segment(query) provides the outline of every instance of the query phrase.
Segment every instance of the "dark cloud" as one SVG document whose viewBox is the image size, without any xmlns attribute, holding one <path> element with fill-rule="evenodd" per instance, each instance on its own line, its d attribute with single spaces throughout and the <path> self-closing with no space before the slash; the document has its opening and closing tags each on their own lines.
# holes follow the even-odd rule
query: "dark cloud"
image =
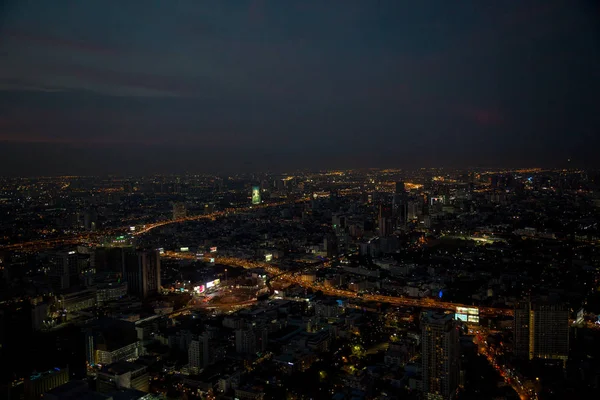
<svg viewBox="0 0 600 400">
<path fill-rule="evenodd" d="M 599 22 L 589 16 L 598 11 L 591 3 L 559 0 L 512 2 L 404 2 L 395 0 L 330 2 L 324 1 L 281 2 L 277 1 L 218 2 L 170 1 L 108 3 L 56 0 L 52 2 L 18 1 L 3 9 L 0 42 L 0 165 L 7 174 L 74 173 L 130 172 L 342 167 L 504 164 L 536 165 L 569 157 L 584 164 L 598 162 L 591 149 L 600 144 L 600 116 L 597 94 L 600 90 L 600 63 Z"/>
</svg>

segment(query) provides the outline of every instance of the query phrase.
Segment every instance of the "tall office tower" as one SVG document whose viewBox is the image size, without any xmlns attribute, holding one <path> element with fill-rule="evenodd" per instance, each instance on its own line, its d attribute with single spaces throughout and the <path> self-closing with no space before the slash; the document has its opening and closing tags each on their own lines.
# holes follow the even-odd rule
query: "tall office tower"
<svg viewBox="0 0 600 400">
<path fill-rule="evenodd" d="M 260 187 L 258 186 L 254 186 L 252 187 L 251 198 L 251 202 L 253 205 L 257 205 L 261 203 L 261 198 Z"/>
<path fill-rule="evenodd" d="M 395 194 L 405 194 L 406 190 L 405 191 L 405 186 L 404 182 L 400 181 L 395 183 Z"/>
<path fill-rule="evenodd" d="M 392 208 L 390 205 L 386 204 L 380 204 L 379 207 L 379 211 L 378 218 L 391 218 L 393 214 Z"/>
<path fill-rule="evenodd" d="M 181 202 L 175 202 L 177 203 L 173 203 L 173 220 L 176 220 L 184 218 L 187 216 L 187 212 L 185 204 Z"/>
<path fill-rule="evenodd" d="M 147 297 L 158 293 L 161 285 L 160 268 L 160 253 L 156 250 L 148 250 L 144 251 L 132 251 L 125 254 L 125 262 L 123 274 L 123 279 L 127 282 L 130 293 L 134 294 L 143 299 Z"/>
<path fill-rule="evenodd" d="M 203 333 L 196 338 L 191 340 L 188 350 L 188 354 L 189 366 L 190 372 L 197 374 L 207 366 L 210 365 L 210 335 L 207 333 Z"/>
<path fill-rule="evenodd" d="M 380 217 L 378 222 L 379 230 L 379 235 L 382 237 L 387 237 L 393 234 L 393 222 L 391 218 L 384 217 Z"/>
<path fill-rule="evenodd" d="M 413 220 L 417 219 L 420 213 L 419 206 L 417 202 L 415 201 L 409 201 L 407 204 L 407 220 Z"/>
<path fill-rule="evenodd" d="M 429 311 L 423 314 L 421 325 L 422 361 L 423 390 L 426 399 L 437 400 L 452 399 L 459 384 L 459 341 L 458 328 L 451 315 Z"/>
<path fill-rule="evenodd" d="M 569 311 L 567 307 L 555 301 L 538 300 L 534 302 L 524 302 L 517 305 L 515 309 L 514 324 L 514 352 L 516 356 L 532 359 L 537 358 L 561 360 L 565 363 L 568 358 L 569 348 Z"/>
<path fill-rule="evenodd" d="M 90 264 L 97 272 L 108 273 L 115 276 L 123 273 L 125 261 L 125 254 L 133 251 L 132 246 L 126 245 L 128 246 L 116 247 L 97 247 L 90 258 Z"/>
<path fill-rule="evenodd" d="M 48 271 L 47 275 L 51 283 L 55 290 L 61 290 L 68 289 L 69 287 L 77 285 L 79 277 L 79 258 L 77 252 L 73 250 L 74 251 L 62 252 L 53 252 L 48 255 Z"/>
</svg>

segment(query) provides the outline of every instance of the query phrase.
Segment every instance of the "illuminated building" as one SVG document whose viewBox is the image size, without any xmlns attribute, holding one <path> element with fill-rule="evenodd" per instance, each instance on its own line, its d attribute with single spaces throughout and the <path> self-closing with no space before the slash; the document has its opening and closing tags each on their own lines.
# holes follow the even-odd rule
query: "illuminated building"
<svg viewBox="0 0 600 400">
<path fill-rule="evenodd" d="M 459 382 L 459 338 L 457 326 L 451 315 L 429 311 L 423 314 L 421 324 L 422 362 L 423 389 L 426 399 L 442 400 L 453 398 Z"/>
<path fill-rule="evenodd" d="M 177 202 L 173 204 L 173 220 L 178 220 L 186 217 L 187 216 L 187 212 L 185 204 L 180 202 Z"/>
<path fill-rule="evenodd" d="M 479 309 L 475 307 L 457 307 L 456 310 L 455 319 L 471 325 L 479 325 Z"/>
<path fill-rule="evenodd" d="M 55 369 L 41 373 L 34 374 L 24 381 L 25 400 L 39 400 L 42 394 L 66 383 L 69 381 L 69 372 L 68 368 L 60 369 L 55 367 Z"/>
<path fill-rule="evenodd" d="M 133 389 L 145 392 L 149 392 L 149 377 L 146 366 L 123 361 L 104 366 L 97 374 L 96 384 L 98 392 L 105 393 L 110 393 L 117 389 Z"/>
<path fill-rule="evenodd" d="M 95 357 L 95 364 L 99 364 L 103 365 L 110 364 L 120 361 L 127 360 L 133 360 L 139 358 L 141 347 L 142 349 L 141 343 L 136 340 L 131 343 L 123 345 L 104 341 L 104 343 L 101 337 L 96 346 Z"/>
<path fill-rule="evenodd" d="M 252 203 L 253 205 L 257 205 L 261 203 L 261 199 L 260 188 L 259 186 L 253 186 L 252 189 L 252 197 L 251 195 Z"/>
<path fill-rule="evenodd" d="M 108 301 L 120 299 L 127 294 L 127 282 L 115 282 L 113 283 L 109 283 L 98 285 L 96 293 L 97 295 L 97 303 L 101 304 Z"/>
<path fill-rule="evenodd" d="M 526 302 L 518 304 L 514 313 L 514 355 L 530 359 L 539 358 L 548 359 L 567 360 L 569 349 L 569 311 L 563 304 L 540 301 L 538 302 Z"/>
<path fill-rule="evenodd" d="M 95 288 L 91 289 L 86 289 L 82 290 L 70 291 L 57 297 L 59 309 L 69 313 L 70 312 L 78 311 L 94 307 L 96 304 L 96 289 Z"/>
<path fill-rule="evenodd" d="M 158 293 L 161 285 L 160 270 L 160 256 L 159 251 L 155 250 L 130 252 L 125 255 L 125 262 L 123 278 L 127 283 L 130 293 L 134 294 L 143 299 Z"/>
</svg>

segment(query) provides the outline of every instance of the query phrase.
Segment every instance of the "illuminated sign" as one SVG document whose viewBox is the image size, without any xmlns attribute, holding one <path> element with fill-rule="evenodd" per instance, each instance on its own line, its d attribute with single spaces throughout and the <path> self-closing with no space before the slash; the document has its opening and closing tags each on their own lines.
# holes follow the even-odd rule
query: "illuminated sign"
<svg viewBox="0 0 600 400">
<path fill-rule="evenodd" d="M 252 189 L 252 204 L 255 205 L 256 205 L 261 203 L 261 199 L 260 188 L 259 186 L 253 186 Z"/>
<path fill-rule="evenodd" d="M 76 251 L 69 251 L 68 254 L 71 255 L 72 255 L 76 253 Z"/>
<path fill-rule="evenodd" d="M 479 309 L 474 307 L 456 307 L 455 319 L 459 319 L 464 322 L 475 324 L 479 324 Z"/>
<path fill-rule="evenodd" d="M 131 226 L 130 229 L 130 231 L 135 231 L 136 229 L 136 227 L 135 226 Z"/>
<path fill-rule="evenodd" d="M 206 283 L 206 289 L 214 287 L 220 284 L 220 279 L 216 279 L 212 281 Z"/>
<path fill-rule="evenodd" d="M 211 263 L 215 263 L 215 258 L 210 258 L 209 262 Z"/>
<path fill-rule="evenodd" d="M 211 247 L 210 250 L 211 253 L 213 253 L 217 252 L 217 247 Z"/>
<path fill-rule="evenodd" d="M 194 287 L 194 291 L 198 293 L 203 293 L 205 290 L 205 286 L 203 285 L 198 286 Z"/>
<path fill-rule="evenodd" d="M 164 248 L 158 248 L 159 254 L 164 254 L 165 250 L 164 252 Z"/>
<path fill-rule="evenodd" d="M 189 247 L 181 247 L 180 250 L 182 252 L 187 252 L 189 251 Z"/>
<path fill-rule="evenodd" d="M 202 253 L 197 253 L 196 255 L 196 259 L 199 260 L 201 260 L 203 258 L 204 254 Z"/>
<path fill-rule="evenodd" d="M 266 254 L 265 257 L 265 261 L 268 262 L 272 261 L 273 257 L 273 255 L 271 254 Z"/>
</svg>

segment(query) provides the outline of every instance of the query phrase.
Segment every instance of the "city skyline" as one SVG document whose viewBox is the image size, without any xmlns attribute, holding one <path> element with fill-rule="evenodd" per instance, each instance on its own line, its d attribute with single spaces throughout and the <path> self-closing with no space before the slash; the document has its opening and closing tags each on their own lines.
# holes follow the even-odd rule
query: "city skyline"
<svg viewBox="0 0 600 400">
<path fill-rule="evenodd" d="M 6 2 L 0 14 L 0 51 L 6 60 L 0 68 L 0 165 L 5 175 L 224 172 L 317 168 L 404 167 L 536 166 L 564 167 L 570 158 L 573 166 L 596 167 L 599 123 L 596 94 L 600 89 L 598 26 L 593 17 L 598 10 L 594 2 L 538 1 L 510 4 L 483 4 L 476 2 L 421 4 L 388 1 L 331 3 L 311 1 L 284 5 L 277 2 L 253 1 L 237 4 L 198 2 L 157 2 L 140 8 L 135 2 L 121 2 L 117 5 L 59 1 L 51 3 Z"/>
</svg>

